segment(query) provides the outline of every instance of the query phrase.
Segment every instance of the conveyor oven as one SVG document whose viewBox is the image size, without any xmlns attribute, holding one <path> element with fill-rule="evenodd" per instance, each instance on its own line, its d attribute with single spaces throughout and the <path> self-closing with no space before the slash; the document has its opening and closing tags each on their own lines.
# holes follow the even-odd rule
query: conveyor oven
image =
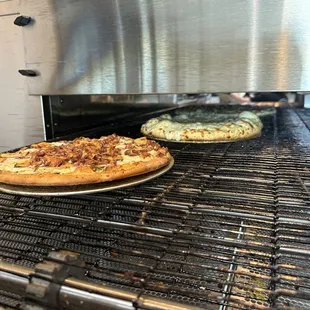
<svg viewBox="0 0 310 310">
<path fill-rule="evenodd" d="M 173 168 L 162 176 L 140 185 L 103 193 L 53 197 L 0 193 L 0 305 L 5 309 L 136 309 L 160 310 L 229 309 L 310 309 L 310 111 L 297 104 L 289 104 L 262 118 L 264 125 L 261 137 L 245 141 L 226 143 L 198 144 L 160 142 L 169 149 L 175 160 Z M 307 47 L 310 35 L 304 1 L 257 1 L 191 0 L 102 0 L 21 0 L 23 11 L 16 23 L 21 26 L 25 40 L 25 68 L 21 68 L 30 94 L 41 96 L 46 139 L 72 139 L 78 136 L 96 137 L 113 133 L 139 138 L 141 124 L 150 118 L 192 104 L 208 105 L 216 93 L 271 91 L 308 92 L 309 76 Z"/>
</svg>

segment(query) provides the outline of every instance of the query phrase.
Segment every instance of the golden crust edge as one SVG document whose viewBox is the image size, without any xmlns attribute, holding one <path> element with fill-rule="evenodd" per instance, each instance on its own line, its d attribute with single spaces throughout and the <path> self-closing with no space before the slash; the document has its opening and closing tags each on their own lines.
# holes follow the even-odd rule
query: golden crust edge
<svg viewBox="0 0 310 310">
<path fill-rule="evenodd" d="M 255 131 L 248 135 L 245 135 L 241 137 L 237 138 L 232 138 L 228 139 L 228 138 L 208 139 L 204 136 L 199 135 L 195 138 L 191 137 L 188 138 L 184 135 L 191 136 L 191 134 L 182 132 L 180 139 L 181 140 L 176 140 L 168 139 L 163 135 L 159 135 L 157 136 L 148 134 L 141 132 L 146 135 L 146 137 L 153 139 L 163 139 L 166 141 L 176 142 L 183 141 L 181 142 L 192 141 L 200 141 L 215 142 L 219 141 L 221 142 L 223 141 L 228 142 L 241 141 L 253 138 L 259 137 L 261 134 L 261 129 Z M 195 131 L 194 134 L 196 136 L 196 134 L 202 132 L 200 131 Z"/>
<path fill-rule="evenodd" d="M 143 174 L 157 170 L 169 164 L 172 158 L 170 154 L 167 154 L 167 156 L 154 158 L 148 161 L 142 162 L 132 163 L 120 166 L 117 166 L 107 171 L 102 172 L 82 172 L 76 171 L 71 173 L 63 174 L 46 173 L 38 174 L 18 174 L 10 172 L 0 172 L 0 183 L 15 185 L 42 186 L 63 186 L 84 185 L 118 180 Z"/>
<path fill-rule="evenodd" d="M 247 134 L 239 137 L 237 138 L 226 138 L 210 139 L 206 139 L 206 138 L 201 136 L 201 137 L 198 136 L 197 138 L 193 139 L 187 139 L 183 136 L 184 132 L 183 134 L 182 132 L 181 140 L 179 141 L 208 141 L 212 142 L 223 141 L 228 142 L 241 141 L 257 137 L 259 137 L 261 133 L 260 129 L 259 131 L 252 133 L 248 135 Z M 182 139 L 183 138 L 185 138 L 186 139 Z"/>
</svg>

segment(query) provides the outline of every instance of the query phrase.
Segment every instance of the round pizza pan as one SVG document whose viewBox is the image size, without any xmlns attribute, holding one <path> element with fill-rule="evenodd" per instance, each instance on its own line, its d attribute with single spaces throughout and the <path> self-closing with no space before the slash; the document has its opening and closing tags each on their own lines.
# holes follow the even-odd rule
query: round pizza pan
<svg viewBox="0 0 310 310">
<path fill-rule="evenodd" d="M 174 160 L 172 157 L 170 163 L 166 166 L 159 169 L 155 171 L 140 175 L 128 178 L 115 181 L 93 184 L 73 186 L 51 187 L 31 186 L 27 186 L 13 185 L 0 183 L 0 191 L 5 193 L 22 195 L 29 196 L 63 196 L 83 194 L 87 194 L 105 192 L 128 187 L 140 184 L 149 181 L 162 175 L 170 170 L 174 164 Z"/>
<path fill-rule="evenodd" d="M 145 135 L 147 138 L 159 141 L 167 142 L 180 143 L 189 144 L 187 143 L 198 144 L 207 144 L 224 143 L 228 143 L 244 141 L 253 139 L 257 138 L 261 136 L 261 134 L 250 137 L 232 140 L 226 140 L 208 141 L 198 141 L 200 140 L 192 141 L 173 140 L 169 140 L 167 139 L 154 137 L 150 135 Z"/>
</svg>

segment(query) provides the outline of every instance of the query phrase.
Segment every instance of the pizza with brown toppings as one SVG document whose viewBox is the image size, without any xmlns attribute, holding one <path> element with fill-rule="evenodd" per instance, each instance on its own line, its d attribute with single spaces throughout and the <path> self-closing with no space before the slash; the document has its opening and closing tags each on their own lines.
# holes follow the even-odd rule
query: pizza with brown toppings
<svg viewBox="0 0 310 310">
<path fill-rule="evenodd" d="M 71 141 L 47 142 L 43 142 L 22 148 L 16 152 L 0 153 L 0 183 L 20 185 L 43 186 L 66 186 L 97 183 L 116 180 L 146 173 L 156 170 L 169 164 L 171 160 L 171 156 L 166 148 L 162 147 L 154 141 L 143 138 L 134 139 L 125 137 L 115 135 L 105 136 L 98 139 L 93 139 L 81 137 Z"/>
</svg>

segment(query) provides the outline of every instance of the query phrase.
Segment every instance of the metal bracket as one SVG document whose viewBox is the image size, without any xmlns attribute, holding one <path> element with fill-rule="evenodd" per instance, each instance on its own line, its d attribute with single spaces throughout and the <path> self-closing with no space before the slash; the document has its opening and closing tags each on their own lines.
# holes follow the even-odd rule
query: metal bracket
<svg viewBox="0 0 310 310">
<path fill-rule="evenodd" d="M 62 285 L 65 279 L 69 277 L 74 277 L 80 279 L 84 279 L 84 272 L 83 267 L 85 267 L 85 263 L 79 260 L 79 253 L 67 251 L 60 251 L 58 252 L 51 252 L 46 260 L 36 265 L 34 273 L 30 276 L 30 280 L 26 290 L 26 297 L 27 305 L 25 309 L 26 310 L 60 309 L 58 296 Z"/>
</svg>

